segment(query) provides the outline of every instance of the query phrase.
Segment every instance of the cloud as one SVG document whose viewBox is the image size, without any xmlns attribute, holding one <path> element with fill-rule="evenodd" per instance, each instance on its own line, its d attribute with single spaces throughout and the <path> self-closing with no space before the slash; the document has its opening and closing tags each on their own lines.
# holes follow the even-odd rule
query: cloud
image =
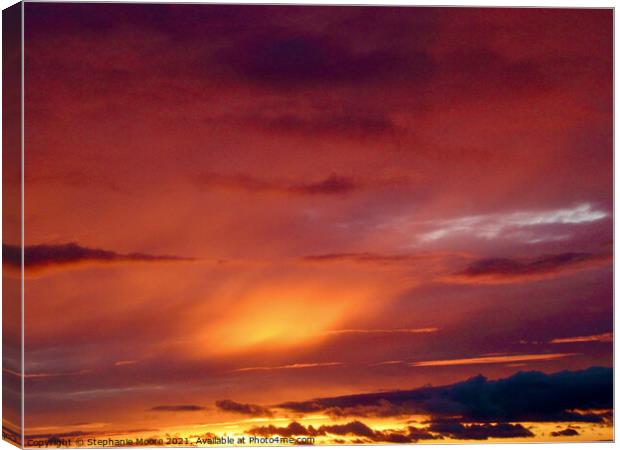
<svg viewBox="0 0 620 450">
<path fill-rule="evenodd" d="M 246 431 L 246 433 L 264 436 L 272 436 L 276 435 L 285 437 L 300 436 L 308 436 L 312 437 L 333 435 L 338 436 L 349 436 L 361 438 L 360 442 L 391 443 L 411 443 L 423 440 L 436 440 L 448 437 L 457 439 L 480 440 L 492 438 L 534 437 L 533 433 L 521 425 L 504 423 L 492 424 L 479 424 L 465 425 L 456 421 L 436 422 L 425 428 L 408 427 L 404 429 L 390 430 L 375 430 L 358 420 L 342 424 L 324 425 L 316 428 L 311 425 L 306 427 L 297 422 L 291 422 L 287 427 L 279 427 L 272 425 L 255 427 Z"/>
<path fill-rule="evenodd" d="M 443 436 L 436 434 L 430 433 L 428 428 L 418 428 L 410 426 L 408 427 L 409 433 L 408 431 L 408 436 L 411 440 L 411 442 L 415 442 L 421 440 L 434 440 L 443 439 Z"/>
<path fill-rule="evenodd" d="M 159 405 L 151 408 L 151 411 L 175 412 L 185 412 L 202 411 L 207 408 L 197 405 Z"/>
<path fill-rule="evenodd" d="M 362 188 L 354 179 L 332 174 L 321 180 L 306 183 L 275 181 L 267 180 L 245 174 L 231 175 L 207 174 L 199 177 L 199 183 L 203 186 L 212 189 L 220 189 L 239 190 L 254 193 L 274 193 L 294 195 L 338 195 L 347 194 Z"/>
<path fill-rule="evenodd" d="M 272 425 L 256 427 L 247 430 L 246 433 L 262 436 L 272 436 L 276 435 L 284 437 L 301 436 L 315 437 L 318 436 L 325 436 L 329 434 L 340 436 L 350 435 L 365 438 L 373 442 L 383 441 L 383 434 L 372 429 L 363 423 L 358 421 L 346 423 L 347 424 L 325 425 L 316 428 L 311 425 L 305 426 L 297 422 L 291 422 L 285 427 L 279 427 Z"/>
<path fill-rule="evenodd" d="M 536 231 L 542 227 L 556 225 L 562 226 L 583 224 L 595 222 L 609 217 L 609 212 L 600 209 L 596 209 L 589 203 L 584 203 L 572 208 L 536 211 L 519 211 L 511 213 L 486 214 L 473 216 L 469 216 L 446 220 L 434 221 L 429 223 L 435 229 L 420 234 L 419 239 L 423 242 L 430 242 L 442 239 L 461 237 L 467 235 L 488 240 L 499 238 L 505 238 L 532 243 L 562 239 L 566 239 L 571 236 L 556 232 L 550 233 L 541 233 Z"/>
<path fill-rule="evenodd" d="M 435 70 L 436 63 L 431 55 L 422 51 L 397 52 L 391 49 L 383 48 L 365 51 L 354 51 L 341 41 L 329 36 L 287 32 L 273 29 L 268 33 L 253 36 L 246 40 L 240 40 L 229 48 L 217 54 L 217 62 L 229 68 L 232 72 L 253 83 L 275 89 L 311 88 L 321 86 L 331 86 L 350 84 L 358 84 L 389 79 L 407 79 L 413 82 L 420 82 L 428 80 Z"/>
<path fill-rule="evenodd" d="M 428 429 L 433 432 L 455 439 L 476 440 L 485 440 L 489 438 L 519 438 L 534 437 L 533 433 L 520 424 L 499 423 L 497 424 L 476 424 L 466 425 L 458 422 L 448 421 L 441 421 L 443 422 L 433 423 Z"/>
<path fill-rule="evenodd" d="M 242 368 L 233 370 L 233 372 L 241 372 L 264 371 L 281 370 L 300 369 L 326 367 L 342 366 L 344 364 L 340 362 L 325 362 L 323 363 L 299 363 L 277 366 L 262 366 Z"/>
<path fill-rule="evenodd" d="M 431 327 L 426 328 L 400 329 L 352 329 L 330 330 L 325 333 L 328 334 L 345 335 L 348 334 L 413 334 L 432 333 L 437 332 L 440 328 Z"/>
<path fill-rule="evenodd" d="M 118 367 L 122 366 L 135 364 L 139 362 L 138 360 L 119 360 L 114 363 L 114 366 Z"/>
<path fill-rule="evenodd" d="M 554 353 L 550 354 L 532 354 L 510 355 L 504 355 L 484 356 L 469 358 L 413 362 L 408 365 L 418 367 L 441 366 L 469 365 L 486 364 L 511 363 L 529 361 L 545 361 L 558 359 L 576 355 L 575 353 Z"/>
<path fill-rule="evenodd" d="M 42 372 L 26 373 L 22 375 L 22 373 L 9 369 L 5 367 L 2 370 L 4 374 L 8 374 L 17 377 L 21 378 L 22 376 L 27 379 L 46 378 L 55 378 L 72 377 L 84 375 L 93 372 L 89 369 L 85 369 L 77 371 L 69 372 Z"/>
<path fill-rule="evenodd" d="M 548 343 L 555 344 L 575 343 L 592 342 L 601 342 L 606 343 L 613 342 L 613 333 L 609 332 L 595 335 L 583 336 L 579 336 L 563 338 L 557 338 L 553 339 Z"/>
<path fill-rule="evenodd" d="M 325 434 L 316 429 L 312 426 L 305 427 L 301 424 L 297 422 L 291 422 L 285 427 L 279 427 L 272 425 L 253 427 L 245 432 L 249 434 L 261 436 L 279 436 L 283 437 L 302 436 L 320 436 Z"/>
<path fill-rule="evenodd" d="M 311 255 L 304 256 L 303 260 L 311 262 L 338 262 L 342 261 L 349 262 L 369 262 L 374 263 L 376 262 L 383 263 L 409 261 L 412 257 L 409 255 L 385 255 L 365 252 L 363 253 L 334 253 Z"/>
<path fill-rule="evenodd" d="M 430 440 L 443 439 L 438 435 L 429 433 L 427 429 L 418 429 L 414 427 L 410 427 L 400 430 L 374 430 L 362 422 L 358 421 L 355 421 L 344 424 L 324 425 L 318 428 L 318 432 L 331 435 L 344 436 L 348 435 L 363 438 L 371 442 L 408 443 L 416 442 L 420 440 Z"/>
<path fill-rule="evenodd" d="M 102 249 L 83 247 L 76 243 L 69 243 L 65 244 L 25 246 L 24 251 L 24 266 L 26 271 L 37 271 L 50 268 L 71 266 L 82 264 L 105 264 L 135 262 L 160 262 L 193 261 L 193 258 L 164 255 L 153 255 L 141 253 L 134 253 L 124 254 Z M 3 244 L 3 262 L 13 270 L 19 270 L 21 266 L 22 251 L 20 246 L 15 245 Z"/>
<path fill-rule="evenodd" d="M 327 432 L 331 434 L 342 435 L 352 434 L 353 435 L 371 438 L 375 436 L 375 432 L 369 427 L 363 423 L 359 421 L 356 421 L 345 424 L 339 425 L 325 425 L 320 427 L 320 430 Z"/>
<path fill-rule="evenodd" d="M 292 192 L 297 192 L 301 194 L 308 195 L 342 194 L 351 192 L 357 189 L 358 185 L 351 178 L 343 177 L 333 174 L 321 181 L 298 185 L 293 186 L 290 188 Z"/>
<path fill-rule="evenodd" d="M 231 400 L 216 400 L 216 405 L 220 410 L 259 417 L 260 416 L 270 417 L 274 414 L 268 409 L 259 405 L 239 403 Z"/>
<path fill-rule="evenodd" d="M 552 432 L 551 435 L 555 437 L 564 436 L 576 436 L 580 434 L 576 429 L 571 428 L 567 428 L 562 430 Z"/>
<path fill-rule="evenodd" d="M 446 279 L 450 281 L 457 282 L 494 283 L 503 283 L 524 280 L 535 280 L 559 274 L 594 268 L 606 263 L 611 260 L 611 255 L 607 254 L 575 253 L 574 252 L 540 256 L 529 259 L 503 258 L 489 258 L 477 260 L 471 263 L 463 270 Z"/>
<path fill-rule="evenodd" d="M 263 193 L 300 196 L 339 196 L 370 189 L 382 189 L 402 186 L 410 183 L 409 179 L 400 177 L 372 180 L 364 180 L 338 175 L 333 173 L 321 179 L 314 181 L 304 182 L 281 180 L 270 180 L 247 174 L 226 175 L 211 173 L 200 175 L 197 180 L 200 186 L 210 189 L 237 190 L 252 193 Z"/>
<path fill-rule="evenodd" d="M 411 263 L 423 261 L 441 260 L 449 256 L 463 256 L 463 255 L 443 253 L 396 254 L 387 254 L 367 252 L 349 252 L 345 253 L 331 253 L 307 255 L 301 259 L 306 262 L 319 263 L 338 263 L 342 262 L 347 263 L 372 264 L 384 265 L 388 264 Z"/>
<path fill-rule="evenodd" d="M 411 390 L 390 391 L 317 399 L 299 402 L 288 402 L 278 405 L 284 409 L 301 413 L 320 412 L 331 413 L 336 411 L 338 415 L 356 415 L 362 408 L 367 416 L 422 414 L 430 415 L 434 420 L 444 417 L 457 418 L 463 422 L 476 422 L 480 423 L 534 421 L 602 422 L 605 415 L 589 411 L 613 409 L 613 372 L 611 368 L 592 367 L 581 371 L 565 371 L 549 374 L 534 371 L 517 373 L 507 378 L 490 380 L 480 375 L 456 384 L 434 387 L 423 387 Z"/>
</svg>

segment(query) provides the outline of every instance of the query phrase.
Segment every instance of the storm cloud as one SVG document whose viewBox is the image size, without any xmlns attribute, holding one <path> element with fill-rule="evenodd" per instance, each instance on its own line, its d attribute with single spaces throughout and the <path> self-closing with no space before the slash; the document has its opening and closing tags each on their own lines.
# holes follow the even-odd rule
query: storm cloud
<svg viewBox="0 0 620 450">
<path fill-rule="evenodd" d="M 480 375 L 465 381 L 445 386 L 420 388 L 411 390 L 393 391 L 316 399 L 303 402 L 289 402 L 278 405 L 287 410 L 306 413 L 319 411 L 338 416 L 355 415 L 362 411 L 369 416 L 417 414 L 428 414 L 435 418 L 448 417 L 459 417 L 462 421 L 493 422 L 537 421 L 602 422 L 605 418 L 599 414 L 574 411 L 603 410 L 612 408 L 613 377 L 611 368 L 593 367 L 579 371 L 565 371 L 549 374 L 534 371 L 517 373 L 505 379 L 490 380 Z"/>
<path fill-rule="evenodd" d="M 507 438 L 530 437 L 535 436 L 532 432 L 519 424 L 500 423 L 496 424 L 469 425 L 456 422 L 451 422 L 434 423 L 427 427 L 421 428 L 409 426 L 402 429 L 377 430 L 358 420 L 342 424 L 324 425 L 316 428 L 311 425 L 305 426 L 297 422 L 291 422 L 285 428 L 272 425 L 255 427 L 245 431 L 250 434 L 262 436 L 272 436 L 276 435 L 284 437 L 304 436 L 308 437 L 327 436 L 346 436 L 359 438 L 360 442 L 373 443 L 410 443 L 428 440 L 438 440 L 446 438 L 469 440 L 485 440 L 491 438 Z"/>
<path fill-rule="evenodd" d="M 533 433 L 522 425 L 518 424 L 501 423 L 495 424 L 464 424 L 452 421 L 434 423 L 429 427 L 429 431 L 437 433 L 441 435 L 456 439 L 477 440 L 485 440 L 491 438 L 517 438 L 534 437 Z"/>
</svg>

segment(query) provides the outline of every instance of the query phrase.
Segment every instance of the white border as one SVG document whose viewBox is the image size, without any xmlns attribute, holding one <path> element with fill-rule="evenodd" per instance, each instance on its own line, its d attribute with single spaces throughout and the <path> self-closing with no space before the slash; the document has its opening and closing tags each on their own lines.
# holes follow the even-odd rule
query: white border
<svg viewBox="0 0 620 450">
<path fill-rule="evenodd" d="M 415 1 L 405 0 L 372 1 L 340 0 L 333 1 L 325 0 L 304 0 L 288 1 L 276 0 L 213 1 L 187 0 L 180 1 L 168 0 L 153 0 L 149 1 L 131 1 L 131 3 L 160 3 L 259 4 L 346 5 L 410 6 L 453 6 L 486 7 L 539 7 L 562 8 L 615 8 L 615 1 L 602 1 L 598 0 L 582 1 L 567 0 L 559 1 L 539 0 L 535 1 L 469 0 L 461 0 L 456 3 L 449 2 L 442 4 L 438 1 L 420 0 Z M 25 242 L 24 213 L 25 209 L 24 172 L 24 74 L 23 60 L 24 56 L 23 3 L 22 5 L 22 44 L 21 141 L 21 177 L 22 181 L 21 190 L 22 200 L 21 205 L 22 277 L 21 297 L 22 305 L 22 315 L 21 319 L 22 327 L 22 350 L 24 347 L 24 307 L 23 246 Z M 473 449 L 492 450 L 514 447 L 516 445 L 523 449 L 532 448 L 541 449 L 560 450 L 594 444 L 588 443 L 559 443 L 495 444 L 484 443 L 480 444 L 461 444 Z M 457 444 L 392 444 L 388 446 L 396 450 L 410 449 L 412 445 L 432 445 L 438 448 L 446 448 Z M 614 18 L 614 94 L 618 70 L 617 66 L 616 51 L 618 38 L 615 32 L 615 16 Z M 616 105 L 614 100 L 614 174 L 618 172 L 619 162 L 615 158 L 615 133 L 618 123 L 616 112 Z M 16 3 L 14 0 L 0 0 L 0 7 L 4 9 Z M 24 425 L 24 380 L 22 376 L 22 430 Z M 614 220 L 614 255 L 618 244 L 615 239 L 619 227 L 618 222 Z M 16 448 L 5 441 L 0 441 L 0 450 Z M 617 443 L 597 443 L 596 447 L 603 448 L 615 447 Z M 618 194 L 614 175 L 614 211 L 615 211 Z M 321 449 L 339 450 L 344 446 L 324 445 Z M 619 313 L 615 306 L 615 288 L 614 291 L 614 328 Z M 614 287 L 619 278 L 614 262 Z M 614 405 L 618 403 L 618 390 L 614 389 Z M 620 378 L 614 370 L 614 388 Z M 617 347 L 614 340 L 614 361 L 617 360 Z M 24 352 L 22 351 L 22 373 L 24 369 Z M 96 3 L 97 1 L 84 0 L 80 2 L 89 2 Z M 3 163 L 0 158 L 0 174 Z M 0 195 L 0 209 L 2 205 L 2 199 Z M 3 132 L 0 126 L 0 139 Z M 577 29 L 575 38 L 579 39 Z M 0 220 L 0 234 L 2 229 L 2 225 Z M 28 0 L 32 1 L 47 1 L 45 0 Z M 2 314 L 0 308 L 0 324 Z M 0 103 L 2 95 L 0 91 Z M 159 447 L 148 447 L 154 449 Z"/>
</svg>

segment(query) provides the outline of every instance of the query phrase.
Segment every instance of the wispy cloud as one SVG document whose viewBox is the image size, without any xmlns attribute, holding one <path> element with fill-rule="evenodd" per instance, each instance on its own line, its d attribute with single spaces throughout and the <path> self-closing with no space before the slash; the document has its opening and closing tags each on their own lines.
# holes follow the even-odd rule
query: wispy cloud
<svg viewBox="0 0 620 450">
<path fill-rule="evenodd" d="M 66 244 L 46 244 L 27 246 L 23 249 L 24 266 L 27 271 L 37 271 L 51 268 L 72 266 L 82 264 L 144 263 L 190 261 L 194 261 L 194 258 L 165 255 L 154 255 L 142 253 L 120 253 L 113 251 L 96 248 L 84 247 L 76 243 L 68 243 Z M 21 268 L 22 258 L 22 250 L 20 246 L 3 244 L 3 261 L 10 269 L 17 270 Z"/>
<path fill-rule="evenodd" d="M 205 407 L 197 405 L 159 405 L 151 408 L 150 411 L 171 412 L 189 412 L 200 411 L 205 410 Z"/>
<path fill-rule="evenodd" d="M 486 258 L 473 261 L 463 270 L 446 278 L 450 281 L 467 282 L 503 283 L 527 279 L 538 279 L 562 273 L 571 273 L 578 270 L 583 270 L 598 267 L 609 262 L 611 258 L 611 254 L 576 253 L 574 252 L 539 256 L 534 258 Z"/>
<path fill-rule="evenodd" d="M 440 328 L 432 327 L 425 328 L 411 328 L 389 329 L 351 329 L 331 330 L 325 332 L 328 334 L 415 334 L 432 333 L 437 332 Z"/>
<path fill-rule="evenodd" d="M 239 403 L 232 400 L 220 400 L 216 401 L 216 407 L 223 411 L 230 412 L 252 416 L 257 417 L 270 417 L 274 415 L 269 409 L 259 405 L 253 404 L 243 403 Z"/>
<path fill-rule="evenodd" d="M 119 360 L 114 363 L 114 366 L 118 367 L 121 366 L 136 364 L 139 361 L 135 360 Z"/>
<path fill-rule="evenodd" d="M 402 360 L 387 360 L 389 361 L 384 361 L 376 363 L 369 365 L 372 367 L 376 366 L 395 365 L 406 364 L 406 362 Z"/>
<path fill-rule="evenodd" d="M 457 359 L 438 360 L 422 361 L 409 363 L 410 366 L 419 367 L 442 366 L 469 365 L 488 364 L 509 363 L 535 361 L 542 361 L 553 360 L 578 355 L 578 353 L 552 353 L 550 354 L 531 354 L 509 355 L 483 356 Z"/>
<path fill-rule="evenodd" d="M 378 189 L 403 186 L 410 183 L 409 178 L 399 177 L 369 180 L 340 175 L 333 173 L 316 180 L 304 181 L 262 178 L 247 174 L 226 174 L 208 173 L 197 177 L 198 184 L 202 187 L 213 190 L 218 189 L 244 191 L 250 193 L 266 193 L 305 196 L 338 196 L 352 193 L 363 190 L 378 188 Z"/>
<path fill-rule="evenodd" d="M 575 225 L 599 221 L 609 216 L 608 212 L 594 207 L 589 203 L 584 203 L 572 208 L 536 211 L 518 211 L 513 213 L 476 215 L 431 222 L 432 230 L 418 235 L 421 242 L 429 242 L 466 235 L 488 240 L 500 237 L 511 238 L 521 241 L 530 242 L 550 240 L 567 239 L 569 235 L 559 233 L 547 234 L 533 233 L 532 228 L 548 225 Z"/>
<path fill-rule="evenodd" d="M 261 371 L 284 370 L 291 370 L 311 368 L 326 367 L 330 367 L 341 366 L 344 364 L 340 362 L 327 362 L 323 363 L 298 363 L 286 365 L 276 366 L 262 366 L 242 368 L 233 370 L 232 372 L 242 372 Z"/>
<path fill-rule="evenodd" d="M 303 183 L 304 182 L 277 180 L 270 180 L 246 174 L 220 174 L 211 173 L 202 175 L 198 178 L 199 184 L 204 187 L 210 189 L 217 189 L 238 190 L 253 193 L 273 193 L 297 195 L 340 195 L 350 193 L 359 189 L 360 187 L 357 181 L 351 178 L 332 174 L 320 180 Z"/>
<path fill-rule="evenodd" d="M 561 338 L 552 339 L 549 343 L 554 344 L 579 343 L 590 342 L 613 342 L 613 333 L 610 332 L 606 333 L 598 334 L 596 335 L 580 336 Z"/>
<path fill-rule="evenodd" d="M 67 372 L 57 372 L 25 373 L 24 372 L 23 377 L 28 379 L 49 378 L 57 378 L 78 376 L 90 373 L 93 371 L 89 369 L 84 369 L 79 371 Z M 11 370 L 12 369 L 3 368 L 3 372 L 9 374 L 20 377 L 22 377 L 21 373 Z"/>
<path fill-rule="evenodd" d="M 378 265 L 399 264 L 404 263 L 404 264 L 420 262 L 439 261 L 451 257 L 467 257 L 468 255 L 464 253 L 454 253 L 432 252 L 409 254 L 388 254 L 368 252 L 350 252 L 346 253 L 331 253 L 308 255 L 301 259 L 306 262 L 317 263 L 348 263 Z"/>
</svg>

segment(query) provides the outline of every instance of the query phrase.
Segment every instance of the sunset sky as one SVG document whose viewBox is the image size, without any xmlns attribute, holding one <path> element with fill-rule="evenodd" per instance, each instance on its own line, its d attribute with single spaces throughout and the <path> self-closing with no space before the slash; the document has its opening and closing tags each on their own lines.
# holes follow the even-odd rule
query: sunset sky
<svg viewBox="0 0 620 450">
<path fill-rule="evenodd" d="M 317 443 L 594 440 L 612 439 L 612 10 L 84 4 L 25 3 L 25 436 L 172 436 L 249 435 L 316 436 Z M 5 271 L 19 277 L 19 242 L 4 239 Z"/>
</svg>

